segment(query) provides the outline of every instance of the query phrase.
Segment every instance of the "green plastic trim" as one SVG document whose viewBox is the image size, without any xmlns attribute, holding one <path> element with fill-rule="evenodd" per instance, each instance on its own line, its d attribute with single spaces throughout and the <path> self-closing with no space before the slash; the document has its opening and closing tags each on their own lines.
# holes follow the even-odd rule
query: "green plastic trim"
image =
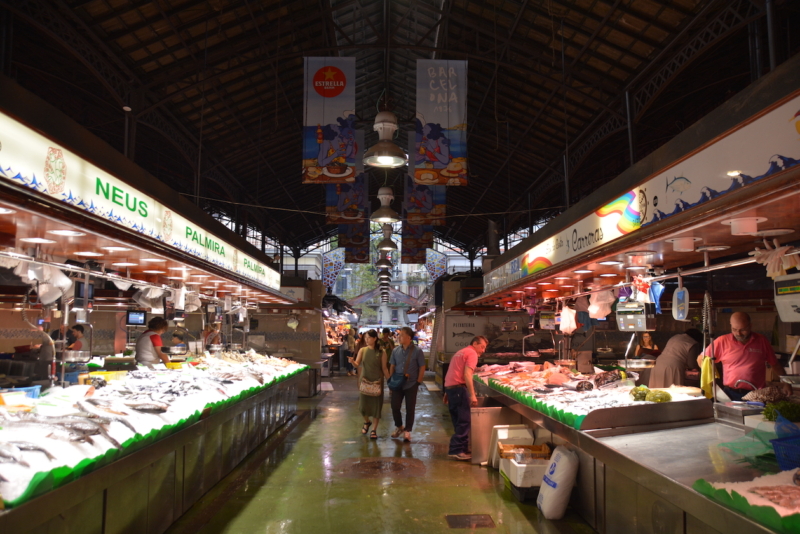
<svg viewBox="0 0 800 534">
<path fill-rule="evenodd" d="M 731 508 L 780 533 L 795 534 L 800 534 L 800 514 L 794 514 L 787 516 L 781 517 L 775 509 L 769 506 L 751 505 L 739 492 L 714 488 L 710 483 L 703 479 L 699 479 L 692 486 L 695 491 L 711 499 Z"/>
<path fill-rule="evenodd" d="M 111 449 L 96 457 L 83 460 L 73 467 L 62 466 L 47 472 L 36 472 L 25 491 L 16 499 L 10 501 L 3 499 L 5 509 L 13 508 L 47 492 L 60 487 L 104 466 L 108 465 L 121 458 L 150 445 L 198 422 L 204 409 L 210 408 L 212 413 L 216 413 L 257 394 L 306 370 L 309 366 L 303 366 L 298 370 L 259 386 L 248 389 L 231 398 L 208 404 L 188 417 L 172 425 L 166 425 L 158 429 L 154 429 L 145 435 L 137 434 L 122 444 L 120 449 Z"/>
</svg>

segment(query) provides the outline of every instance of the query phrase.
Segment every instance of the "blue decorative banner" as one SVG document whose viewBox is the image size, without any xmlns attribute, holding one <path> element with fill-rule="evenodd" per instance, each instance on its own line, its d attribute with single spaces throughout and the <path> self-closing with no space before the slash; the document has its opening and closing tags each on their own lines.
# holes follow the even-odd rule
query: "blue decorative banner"
<svg viewBox="0 0 800 534">
<path fill-rule="evenodd" d="M 344 266 L 345 252 L 343 248 L 338 248 L 323 254 L 323 270 L 322 277 L 324 285 L 329 288 L 333 288 L 340 272 Z"/>
<path fill-rule="evenodd" d="M 459 186 L 468 184 L 467 133 L 467 62 L 452 60 L 417 60 L 417 95 L 414 144 L 410 164 L 410 171 L 417 183 L 425 185 L 448 185 Z"/>
<path fill-rule="evenodd" d="M 408 264 L 422 264 L 426 263 L 426 249 L 433 247 L 433 227 L 429 225 L 417 225 L 403 224 L 401 254 L 401 263 Z"/>
<path fill-rule="evenodd" d="M 368 263 L 370 260 L 370 231 L 369 220 L 359 224 L 349 224 L 339 225 L 339 229 L 338 242 L 340 247 L 344 247 L 345 251 L 345 263 Z"/>
<path fill-rule="evenodd" d="M 405 186 L 403 208 L 403 220 L 412 225 L 445 226 L 444 218 L 446 214 L 446 186 L 416 184 L 412 176 L 407 175 L 405 179 Z"/>
<path fill-rule="evenodd" d="M 354 181 L 357 171 L 356 162 L 361 161 L 363 141 L 359 143 L 355 128 L 355 57 L 306 57 L 305 63 L 303 150 L 303 183 L 342 183 Z"/>
<path fill-rule="evenodd" d="M 426 252 L 426 268 L 429 274 L 430 280 L 432 283 L 447 272 L 447 266 L 446 255 L 430 248 Z"/>
<path fill-rule="evenodd" d="M 368 193 L 367 188 L 368 182 L 366 174 L 360 173 L 352 184 L 326 184 L 326 224 L 356 224 L 365 223 L 366 217 Z"/>
</svg>

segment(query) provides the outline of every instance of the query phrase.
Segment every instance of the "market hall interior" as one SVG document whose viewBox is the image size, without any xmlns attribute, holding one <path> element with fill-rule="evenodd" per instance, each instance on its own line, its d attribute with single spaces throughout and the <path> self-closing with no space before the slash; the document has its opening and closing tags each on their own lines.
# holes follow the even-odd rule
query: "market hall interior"
<svg viewBox="0 0 800 534">
<path fill-rule="evenodd" d="M 470 527 L 468 521 L 485 521 L 488 514 L 493 526 L 477 529 L 481 533 L 590 534 L 595 532 L 571 507 L 562 520 L 551 521 L 541 517 L 533 495 L 522 503 L 514 497 L 497 470 L 448 459 L 447 448 L 452 429 L 449 413 L 440 396 L 421 387 L 417 403 L 415 428 L 411 444 L 389 437 L 393 429 L 389 399 L 387 394 L 377 441 L 359 433 L 362 421 L 358 411 L 358 387 L 355 378 L 342 376 L 328 379 L 333 389 L 315 397 L 298 400 L 298 415 L 252 453 L 249 457 L 198 502 L 168 530 L 167 534 L 255 533 L 277 534 L 334 533 L 423 533 L 458 532 Z M 463 528 L 450 528 L 450 522 L 467 521 Z"/>
</svg>

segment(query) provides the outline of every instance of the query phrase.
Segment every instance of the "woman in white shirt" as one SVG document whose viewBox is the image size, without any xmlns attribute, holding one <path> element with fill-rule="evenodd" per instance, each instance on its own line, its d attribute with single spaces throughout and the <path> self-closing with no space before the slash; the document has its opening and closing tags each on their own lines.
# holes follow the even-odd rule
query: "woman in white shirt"
<svg viewBox="0 0 800 534">
<path fill-rule="evenodd" d="M 163 362 L 165 364 L 170 362 L 169 356 L 163 353 L 162 348 L 163 342 L 160 336 L 168 330 L 168 322 L 163 317 L 153 317 L 148 323 L 148 329 L 139 336 L 136 342 L 135 358 L 138 363 L 147 365 L 151 365 Z"/>
</svg>

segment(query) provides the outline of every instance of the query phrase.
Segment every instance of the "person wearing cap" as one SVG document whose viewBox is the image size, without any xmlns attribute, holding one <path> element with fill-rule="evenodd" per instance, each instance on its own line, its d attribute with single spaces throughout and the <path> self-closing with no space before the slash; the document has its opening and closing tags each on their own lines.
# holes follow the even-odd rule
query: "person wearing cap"
<svg viewBox="0 0 800 534">
<path fill-rule="evenodd" d="M 465 461 L 472 459 L 469 453 L 469 437 L 471 425 L 471 416 L 470 407 L 478 405 L 474 387 L 473 374 L 479 358 L 484 352 L 489 343 L 485 336 L 477 336 L 472 339 L 470 345 L 459 350 L 451 359 L 444 383 L 445 394 L 444 402 L 448 405 L 455 432 L 451 438 L 449 446 L 448 457 L 458 460 Z"/>
</svg>

